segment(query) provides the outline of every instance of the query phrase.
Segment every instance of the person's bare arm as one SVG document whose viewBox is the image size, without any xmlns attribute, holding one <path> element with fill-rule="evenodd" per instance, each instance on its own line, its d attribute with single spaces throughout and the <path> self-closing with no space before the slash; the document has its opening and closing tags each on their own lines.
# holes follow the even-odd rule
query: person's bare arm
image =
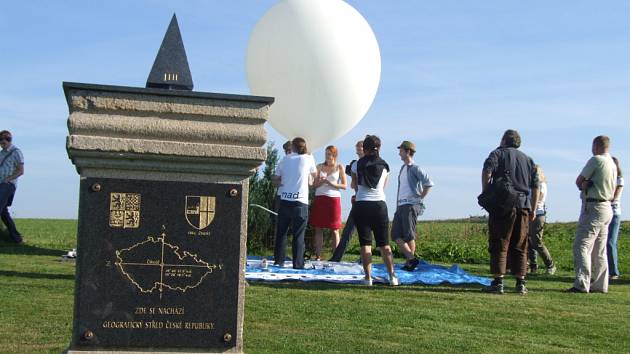
<svg viewBox="0 0 630 354">
<path fill-rule="evenodd" d="M 338 169 L 340 177 L 340 183 L 337 183 L 337 181 L 331 181 L 327 179 L 322 179 L 322 182 L 327 184 L 337 189 L 344 189 L 344 191 L 347 187 L 347 182 L 343 167 L 342 165 L 338 165 Z"/>
<path fill-rule="evenodd" d="M 536 214 L 535 209 L 536 211 L 536 206 L 540 197 L 540 189 L 537 187 L 531 189 L 531 196 L 532 194 L 531 201 L 531 211 L 529 216 L 530 220 L 531 221 L 532 221 L 536 218 Z"/>
<path fill-rule="evenodd" d="M 309 179 L 309 186 L 314 187 L 314 185 L 316 181 L 319 177 L 318 172 L 316 171 L 311 173 L 310 172 Z"/>
<path fill-rule="evenodd" d="M 576 183 L 575 181 L 577 188 L 581 191 L 587 189 L 588 185 L 588 180 L 584 177 L 582 175 L 578 175 L 577 179 L 576 177 Z"/>
<path fill-rule="evenodd" d="M 429 187 L 423 187 L 423 190 L 420 196 L 421 199 L 424 199 L 429 192 L 431 190 L 432 186 L 427 186 Z"/>
<path fill-rule="evenodd" d="M 9 182 L 16 179 L 20 176 L 24 174 L 24 164 L 18 164 L 13 174 L 10 175 L 5 178 L 4 182 Z"/>
<path fill-rule="evenodd" d="M 623 189 L 623 186 L 617 186 L 614 192 L 613 199 L 614 200 L 618 200 L 620 197 L 621 193 Z"/>
<path fill-rule="evenodd" d="M 320 186 L 324 183 L 324 179 L 320 177 L 321 171 L 321 165 L 317 165 L 315 175 L 308 180 L 313 182 L 308 184 L 314 188 L 316 188 Z"/>
<path fill-rule="evenodd" d="M 281 186 L 281 176 L 277 176 L 275 175 L 273 176 L 272 177 L 272 185 L 277 188 Z"/>
</svg>

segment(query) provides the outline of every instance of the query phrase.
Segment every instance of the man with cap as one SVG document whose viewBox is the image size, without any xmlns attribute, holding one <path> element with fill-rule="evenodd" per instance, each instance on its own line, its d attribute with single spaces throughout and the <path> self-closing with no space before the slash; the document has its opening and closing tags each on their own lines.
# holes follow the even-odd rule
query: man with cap
<svg viewBox="0 0 630 354">
<path fill-rule="evenodd" d="M 2 149 L 0 152 L 0 216 L 3 222 L 6 226 L 9 232 L 11 239 L 16 243 L 22 243 L 22 235 L 18 232 L 7 208 L 12 204 L 16 188 L 17 178 L 24 173 L 24 159 L 20 150 L 12 144 L 12 134 L 8 131 L 4 130 L 0 132 L 0 146 Z"/>
<path fill-rule="evenodd" d="M 418 266 L 419 261 L 415 256 L 416 245 L 415 243 L 417 218 L 423 214 L 425 207 L 423 201 L 426 196 L 429 192 L 434 184 L 426 173 L 412 160 L 416 150 L 415 144 L 409 141 L 403 141 L 398 148 L 400 157 L 403 162 L 398 178 L 397 206 L 392 225 L 391 232 L 391 237 L 397 244 L 399 248 L 403 253 L 406 259 L 406 263 L 402 268 L 407 271 L 412 271 Z"/>
</svg>

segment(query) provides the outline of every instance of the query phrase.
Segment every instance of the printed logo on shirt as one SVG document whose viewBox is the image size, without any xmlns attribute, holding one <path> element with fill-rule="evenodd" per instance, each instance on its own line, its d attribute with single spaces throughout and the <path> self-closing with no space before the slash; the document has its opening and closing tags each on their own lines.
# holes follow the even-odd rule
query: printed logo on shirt
<svg viewBox="0 0 630 354">
<path fill-rule="evenodd" d="M 282 192 L 281 194 L 281 198 L 284 199 L 295 199 L 295 200 L 299 199 L 300 192 L 290 193 L 292 192 Z"/>
</svg>

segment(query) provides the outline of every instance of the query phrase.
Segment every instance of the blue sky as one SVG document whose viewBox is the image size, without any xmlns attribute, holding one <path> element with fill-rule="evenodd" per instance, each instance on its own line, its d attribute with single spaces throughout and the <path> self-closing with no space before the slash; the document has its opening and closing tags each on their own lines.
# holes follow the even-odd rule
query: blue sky
<svg viewBox="0 0 630 354">
<path fill-rule="evenodd" d="M 415 160 L 430 174 L 436 185 L 427 199 L 427 210 L 420 220 L 464 217 L 483 214 L 476 203 L 483 160 L 498 143 L 505 128 L 517 129 L 523 137 L 522 149 L 546 170 L 549 186 L 548 207 L 550 220 L 575 221 L 579 213 L 579 198 L 573 181 L 590 155 L 591 138 L 602 133 L 611 136 L 613 154 L 621 159 L 622 166 L 630 166 L 629 116 L 630 104 L 630 1 L 480 1 L 468 1 L 362 0 L 349 2 L 369 21 L 379 42 L 382 59 L 381 85 L 367 116 L 347 135 L 330 143 L 338 145 L 342 162 L 352 160 L 354 142 L 369 133 L 382 136 L 384 157 L 397 172 L 400 163 L 396 147 L 402 140 L 413 140 L 419 149 Z M 260 17 L 276 2 L 271 0 L 189 1 L 111 1 L 103 2 L 69 1 L 3 2 L 0 20 L 2 84 L 0 88 L 0 128 L 14 132 L 14 143 L 22 149 L 26 159 L 25 174 L 20 180 L 13 212 L 15 217 L 77 218 L 79 177 L 65 152 L 68 110 L 60 83 L 66 81 L 143 87 L 171 16 L 177 13 L 194 81 L 196 91 L 249 94 L 245 71 L 245 56 L 249 34 Z M 392 214 L 397 184 L 390 182 L 387 192 Z M 268 126 L 269 138 L 281 144 L 285 139 Z M 344 195 L 344 215 L 349 209 L 349 192 Z M 316 160 L 323 161 L 323 151 L 315 151 Z"/>
</svg>

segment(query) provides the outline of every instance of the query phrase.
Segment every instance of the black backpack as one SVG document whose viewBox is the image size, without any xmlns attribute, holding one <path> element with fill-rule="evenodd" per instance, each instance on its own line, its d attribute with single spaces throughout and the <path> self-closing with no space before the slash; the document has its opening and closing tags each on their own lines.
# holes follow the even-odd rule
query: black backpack
<svg viewBox="0 0 630 354">
<path fill-rule="evenodd" d="M 517 206 L 520 194 L 514 187 L 511 177 L 510 170 L 500 165 L 499 171 L 503 171 L 502 175 L 493 177 L 492 181 L 478 197 L 478 204 L 492 215 L 500 216 L 504 216 Z M 508 152 L 506 157 L 509 161 L 511 156 Z"/>
</svg>

